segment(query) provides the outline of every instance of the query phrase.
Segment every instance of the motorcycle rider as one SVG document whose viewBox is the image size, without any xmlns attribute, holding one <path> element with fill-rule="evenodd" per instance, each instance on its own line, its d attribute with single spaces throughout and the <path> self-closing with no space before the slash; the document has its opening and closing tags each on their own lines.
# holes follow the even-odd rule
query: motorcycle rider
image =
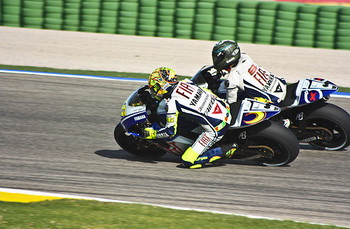
<svg viewBox="0 0 350 229">
<path fill-rule="evenodd" d="M 277 77 L 264 69 L 257 64 L 246 54 L 241 52 L 240 48 L 236 41 L 230 40 L 222 40 L 215 44 L 212 50 L 212 55 L 213 65 L 202 70 L 201 73 L 208 82 L 211 89 L 217 91 L 219 86 L 218 79 L 225 79 L 224 84 L 226 91 L 226 98 L 229 104 L 237 101 L 238 93 L 240 91 L 245 93 L 251 97 L 260 98 L 264 98 L 266 102 L 270 101 L 277 105 L 282 101 L 283 101 L 286 95 L 286 81 L 282 78 Z"/>
<path fill-rule="evenodd" d="M 188 80 L 178 81 L 176 73 L 172 69 L 165 67 L 161 67 L 154 70 L 151 74 L 148 81 L 148 86 L 152 97 L 158 100 L 165 100 L 166 108 L 166 122 L 164 127 L 160 129 L 148 128 L 144 128 L 144 138 L 148 139 L 171 138 L 176 135 L 177 131 L 178 115 L 182 114 L 188 119 L 199 124 L 203 129 L 203 131 L 192 145 L 186 150 L 182 156 L 182 166 L 189 168 L 202 168 L 206 163 L 210 163 L 225 157 L 230 158 L 237 149 L 231 145 L 227 145 L 211 149 L 210 148 L 223 137 L 224 133 L 226 132 L 231 120 L 230 107 L 224 100 L 219 98 L 208 90 L 205 90 L 197 86 Z"/>
</svg>

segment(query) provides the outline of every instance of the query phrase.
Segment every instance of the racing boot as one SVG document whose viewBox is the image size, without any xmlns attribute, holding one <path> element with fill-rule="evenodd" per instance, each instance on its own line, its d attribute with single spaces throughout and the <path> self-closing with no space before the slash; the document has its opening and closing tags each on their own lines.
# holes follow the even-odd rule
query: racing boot
<svg viewBox="0 0 350 229">
<path fill-rule="evenodd" d="M 232 158 L 233 155 L 237 149 L 238 148 L 233 148 L 231 149 L 225 153 L 225 158 Z"/>
<path fill-rule="evenodd" d="M 225 152 L 224 154 L 224 158 L 232 158 L 233 155 L 237 149 L 237 145 L 234 143 L 232 144 L 230 144 L 224 145 L 220 147 L 223 153 L 224 152 Z"/>
<path fill-rule="evenodd" d="M 182 156 L 182 165 L 185 167 L 193 169 L 200 168 L 201 168 L 207 163 L 211 163 L 215 161 L 224 157 L 224 154 L 220 147 L 214 148 L 207 151 L 201 155 L 198 156 L 198 153 L 193 150 L 192 147 L 189 147 Z"/>
<path fill-rule="evenodd" d="M 182 157 L 183 162 L 183 166 L 193 169 L 202 168 L 205 164 L 210 163 L 212 163 L 220 159 L 225 158 L 231 158 L 235 151 L 236 151 L 236 147 L 235 144 L 228 144 L 230 145 L 226 145 L 219 147 L 211 149 L 199 156 L 193 161 L 194 156 L 198 155 L 190 146 L 186 151 Z M 192 161 L 189 160 L 191 160 L 189 155 L 190 155 L 193 154 Z"/>
</svg>

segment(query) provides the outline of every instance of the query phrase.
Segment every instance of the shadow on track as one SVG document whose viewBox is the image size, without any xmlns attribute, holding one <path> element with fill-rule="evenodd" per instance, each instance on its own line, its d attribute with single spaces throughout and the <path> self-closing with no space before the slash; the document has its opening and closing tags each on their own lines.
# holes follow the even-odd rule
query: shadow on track
<svg viewBox="0 0 350 229">
<path fill-rule="evenodd" d="M 167 162 L 169 162 L 180 163 L 181 161 L 179 157 L 170 154 L 166 154 L 162 156 L 157 158 L 147 157 L 138 157 L 126 152 L 122 150 L 110 150 L 102 149 L 104 150 L 99 150 L 94 153 L 96 154 L 103 157 L 114 159 L 122 159 L 130 161 L 136 161 L 148 163 Z"/>
<path fill-rule="evenodd" d="M 170 153 L 165 154 L 162 156 L 157 158 L 147 157 L 138 157 L 129 153 L 128 153 L 123 150 L 114 150 L 102 149 L 104 150 L 99 150 L 94 153 L 100 156 L 112 159 L 121 159 L 129 161 L 135 161 L 147 163 L 152 163 L 156 164 L 158 162 L 168 162 L 180 164 L 181 162 L 181 158 L 175 155 L 169 154 Z M 238 165 L 251 166 L 262 166 L 252 161 L 245 161 L 234 159 L 220 159 L 216 165 L 217 166 L 224 166 L 230 164 Z"/>
<path fill-rule="evenodd" d="M 335 152 L 333 153 L 340 152 L 349 151 L 350 148 L 349 147 L 344 149 L 333 151 L 326 150 L 324 149 L 320 149 L 306 143 L 301 143 L 300 146 L 300 150 L 307 151 L 318 151 L 320 153 L 325 153 L 329 154 L 331 152 Z"/>
</svg>

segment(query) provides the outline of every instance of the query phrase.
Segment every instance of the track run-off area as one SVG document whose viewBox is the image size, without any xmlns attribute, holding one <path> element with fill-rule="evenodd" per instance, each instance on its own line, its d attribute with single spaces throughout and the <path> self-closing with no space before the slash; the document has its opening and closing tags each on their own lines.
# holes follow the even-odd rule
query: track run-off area
<svg viewBox="0 0 350 229">
<path fill-rule="evenodd" d="M 197 170 L 181 169 L 176 166 L 181 162 L 178 157 L 168 154 L 154 161 L 142 160 L 135 157 L 122 150 L 114 141 L 113 131 L 120 118 L 119 114 L 121 105 L 131 92 L 143 85 L 146 81 L 136 81 L 48 76 L 32 74 L 0 73 L 0 159 L 0 188 L 19 189 L 107 199 L 227 213 L 326 224 L 350 227 L 350 149 L 335 152 L 321 151 L 307 145 L 301 145 L 300 155 L 290 166 L 280 167 L 265 167 L 252 164 L 226 160 L 224 166 L 212 167 Z M 350 108 L 349 99 L 332 97 L 329 102 L 339 105 L 349 112 Z"/>
</svg>

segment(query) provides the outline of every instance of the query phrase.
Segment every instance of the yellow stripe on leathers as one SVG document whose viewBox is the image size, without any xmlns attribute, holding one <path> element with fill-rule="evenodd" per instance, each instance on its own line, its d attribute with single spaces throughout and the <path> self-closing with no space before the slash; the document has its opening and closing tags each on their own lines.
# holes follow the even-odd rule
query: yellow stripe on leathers
<svg viewBox="0 0 350 229">
<path fill-rule="evenodd" d="M 33 202 L 37 202 L 47 200 L 61 199 L 63 198 L 57 197 L 48 196 L 32 195 L 26 194 L 14 193 L 0 192 L 0 201 L 11 202 L 20 202 L 24 203 Z"/>
</svg>

